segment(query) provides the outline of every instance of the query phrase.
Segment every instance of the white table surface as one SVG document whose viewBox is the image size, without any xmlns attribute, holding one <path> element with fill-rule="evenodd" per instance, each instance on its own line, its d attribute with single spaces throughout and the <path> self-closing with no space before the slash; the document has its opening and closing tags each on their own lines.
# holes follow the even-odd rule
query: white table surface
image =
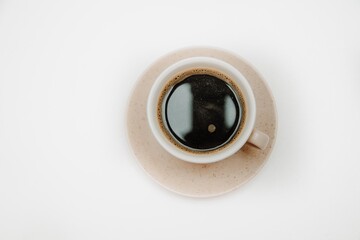
<svg viewBox="0 0 360 240">
<path fill-rule="evenodd" d="M 67 1 L 20 1 L 1 0 L 0 5 L 0 239 L 215 239 L 337 239 L 360 240 L 360 2 L 356 0 L 330 1 L 228 1 L 114 1 Z M 271 157 L 260 173 L 249 183 L 236 191 L 217 198 L 199 200 L 179 196 L 163 189 L 147 176 L 132 157 L 127 144 L 124 130 L 127 101 L 134 83 L 143 70 L 159 57 L 175 49 L 195 45 L 220 46 L 242 56 L 255 66 L 268 82 L 276 99 L 279 120 L 278 139 Z"/>
</svg>

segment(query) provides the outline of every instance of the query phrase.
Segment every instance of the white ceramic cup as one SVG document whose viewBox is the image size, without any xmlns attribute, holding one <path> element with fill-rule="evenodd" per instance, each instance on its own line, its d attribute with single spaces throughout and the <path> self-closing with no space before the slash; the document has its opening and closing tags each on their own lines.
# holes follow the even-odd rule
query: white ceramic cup
<svg viewBox="0 0 360 240">
<path fill-rule="evenodd" d="M 265 149 L 269 141 L 268 135 L 258 130 L 254 129 L 256 114 L 256 104 L 254 95 L 250 85 L 244 76 L 233 66 L 221 60 L 209 57 L 192 57 L 177 62 L 165 69 L 156 79 L 149 93 L 147 105 L 147 117 L 150 128 L 155 138 L 164 149 L 171 154 L 179 159 L 193 163 L 210 163 L 222 160 L 234 154 L 242 148 L 246 142 L 250 143 L 255 147 L 259 148 L 259 151 Z M 241 91 L 246 106 L 246 117 L 241 130 L 240 134 L 232 143 L 227 145 L 222 149 L 218 151 L 214 151 L 204 154 L 193 153 L 182 149 L 177 146 L 164 135 L 159 122 L 157 113 L 159 97 L 167 83 L 177 74 L 193 68 L 207 68 L 214 69 L 225 74 L 232 79 Z"/>
</svg>

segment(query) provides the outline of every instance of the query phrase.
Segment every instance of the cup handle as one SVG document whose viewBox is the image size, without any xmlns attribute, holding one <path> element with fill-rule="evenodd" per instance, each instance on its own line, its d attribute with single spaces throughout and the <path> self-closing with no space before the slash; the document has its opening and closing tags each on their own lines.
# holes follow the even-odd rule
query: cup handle
<svg viewBox="0 0 360 240">
<path fill-rule="evenodd" d="M 258 130 L 254 129 L 249 138 L 247 142 L 250 143 L 256 147 L 262 150 L 264 150 L 268 144 L 269 142 L 269 136 L 266 134 Z"/>
</svg>

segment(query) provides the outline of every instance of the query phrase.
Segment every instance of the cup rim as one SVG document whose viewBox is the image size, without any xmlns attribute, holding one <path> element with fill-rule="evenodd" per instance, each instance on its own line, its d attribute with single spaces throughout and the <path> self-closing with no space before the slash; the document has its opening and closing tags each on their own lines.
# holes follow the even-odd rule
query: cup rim
<svg viewBox="0 0 360 240">
<path fill-rule="evenodd" d="M 153 135 L 159 144 L 168 152 L 174 156 L 182 160 L 193 163 L 203 163 L 201 164 L 211 163 L 226 159 L 228 157 L 234 154 L 245 144 L 254 128 L 256 112 L 256 104 L 254 95 L 250 85 L 247 80 L 240 71 L 230 64 L 222 60 L 211 57 L 190 57 L 181 60 L 167 67 L 156 79 L 149 93 L 147 105 L 147 118 L 149 126 Z M 228 75 L 239 87 L 245 100 L 246 107 L 247 109 L 245 122 L 240 134 L 232 143 L 232 144 L 219 151 L 212 152 L 208 154 L 199 154 L 188 152 L 177 147 L 163 134 L 158 122 L 157 109 L 158 99 L 163 88 L 172 76 L 187 69 L 196 67 L 206 67 L 213 68 Z"/>
</svg>

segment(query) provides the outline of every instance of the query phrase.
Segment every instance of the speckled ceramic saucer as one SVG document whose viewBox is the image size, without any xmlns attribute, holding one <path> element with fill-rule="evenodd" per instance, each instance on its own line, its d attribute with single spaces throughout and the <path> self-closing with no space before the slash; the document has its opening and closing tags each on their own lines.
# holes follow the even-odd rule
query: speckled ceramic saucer
<svg viewBox="0 0 360 240">
<path fill-rule="evenodd" d="M 146 172 L 157 182 L 166 188 L 179 194 L 194 197 L 207 197 L 216 196 L 233 190 L 240 186 L 256 175 L 270 155 L 275 142 L 277 125 L 277 118 L 274 100 L 270 91 L 267 85 L 258 73 L 247 63 L 242 59 L 235 55 L 226 51 L 212 48 L 187 48 L 168 54 L 157 61 L 146 70 L 137 82 L 129 102 L 129 106 L 127 116 L 127 128 L 129 141 L 135 156 L 137 160 Z M 249 82 L 253 90 L 256 100 L 257 114 L 256 119 L 255 128 L 269 135 L 270 141 L 266 149 L 261 150 L 247 144 L 237 153 L 226 159 L 215 163 L 207 164 L 195 164 L 183 161 L 174 157 L 165 151 L 158 143 L 153 136 L 148 126 L 146 114 L 146 103 L 150 89 L 157 76 L 166 68 L 177 61 L 186 58 L 196 56 L 205 56 L 217 58 L 229 63 L 238 69 L 246 78 Z"/>
</svg>

